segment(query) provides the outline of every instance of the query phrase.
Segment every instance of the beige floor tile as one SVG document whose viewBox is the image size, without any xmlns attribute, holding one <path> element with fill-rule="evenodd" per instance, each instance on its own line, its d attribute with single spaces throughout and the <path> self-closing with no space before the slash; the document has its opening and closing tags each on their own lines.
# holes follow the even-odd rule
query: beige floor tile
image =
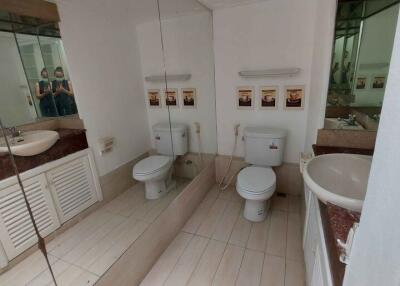
<svg viewBox="0 0 400 286">
<path fill-rule="evenodd" d="M 300 214 L 298 213 L 288 213 L 288 225 L 287 238 L 286 257 L 293 260 L 302 261 L 304 260 L 302 245 L 301 221 Z"/>
<path fill-rule="evenodd" d="M 246 250 L 241 265 L 236 283 L 237 286 L 259 286 L 261 277 L 263 267 L 264 253 L 247 249 Z"/>
<path fill-rule="evenodd" d="M 96 260 L 93 264 L 89 266 L 88 270 L 93 273 L 98 275 L 102 275 L 123 253 L 141 234 L 145 231 L 149 224 L 142 221 L 138 221 L 132 228 L 128 228 L 120 237 L 115 238 L 114 244 L 108 249 L 100 256 Z"/>
<path fill-rule="evenodd" d="M 276 194 L 275 194 L 272 199 L 272 210 L 276 210 L 287 211 L 289 210 L 289 202 L 288 195 L 284 196 L 279 196 Z"/>
<path fill-rule="evenodd" d="M 53 280 L 49 270 L 47 268 L 46 270 L 42 272 L 27 284 L 27 286 L 35 286 L 52 285 L 55 283 L 52 283 Z M 54 272 L 55 277 L 59 276 L 71 266 L 71 264 L 67 262 L 61 260 L 57 260 L 52 266 L 53 274 Z"/>
<path fill-rule="evenodd" d="M 57 277 L 56 276 L 57 284 L 59 286 L 81 286 L 92 285 L 96 282 L 99 277 L 93 274 L 74 265 L 69 265 L 68 268 Z M 54 285 L 51 281 L 51 283 L 47 285 Z"/>
<path fill-rule="evenodd" d="M 234 202 L 244 202 L 244 200 L 237 192 L 235 188 L 236 187 L 230 186 L 232 187 L 228 187 L 226 190 L 220 191 L 219 198 Z"/>
<path fill-rule="evenodd" d="M 247 248 L 254 250 L 261 251 L 265 251 L 268 240 L 268 235 L 270 227 L 271 216 L 271 212 L 269 212 L 266 219 L 265 220 L 261 222 L 253 223 L 252 224 L 250 235 L 247 244 Z"/>
<path fill-rule="evenodd" d="M 70 250 L 61 257 L 64 260 L 73 263 L 76 261 L 87 252 L 100 241 L 108 234 L 114 230 L 119 224 L 120 224 L 127 219 L 122 216 L 118 215 L 113 215 L 109 220 L 105 221 L 103 225 L 93 231 L 92 234 L 81 240 Z"/>
<path fill-rule="evenodd" d="M 31 255 L 11 269 L 4 273 L 0 275 L 0 285 L 25 285 L 41 273 L 47 269 L 47 265 L 46 261 L 44 257 L 40 251 L 37 251 Z M 59 259 L 49 254 L 49 260 L 52 265 Z"/>
<path fill-rule="evenodd" d="M 202 202 L 196 209 L 194 213 L 189 219 L 186 223 L 182 230 L 189 233 L 196 233 L 196 232 L 203 221 L 207 216 L 212 206 L 215 202 L 218 196 L 218 190 L 214 188 L 208 192 L 206 196 Z"/>
<path fill-rule="evenodd" d="M 243 216 L 243 208 L 242 210 L 241 208 L 239 217 L 236 222 L 231 235 L 229 239 L 229 243 L 237 245 L 242 247 L 246 247 L 249 237 L 251 229 L 252 223 Z"/>
<path fill-rule="evenodd" d="M 194 235 L 181 232 L 174 240 L 164 252 L 140 285 L 143 286 L 162 286 L 165 282 L 179 259 Z"/>
<path fill-rule="evenodd" d="M 171 191 L 171 192 L 157 202 L 157 203 L 143 218 L 143 220 L 149 223 L 152 223 L 163 211 L 163 210 L 167 208 L 170 203 L 176 198 L 179 193 L 178 191 Z"/>
<path fill-rule="evenodd" d="M 69 261 L 76 265 L 85 269 L 89 269 L 90 265 L 94 263 L 110 248 L 115 244 L 119 237 L 120 237 L 129 229 L 133 228 L 138 222 L 138 220 L 130 218 L 126 218 L 123 223 L 120 224 L 104 237 L 95 244 L 93 245 L 91 249 L 84 253 L 77 259 L 73 261 Z"/>
<path fill-rule="evenodd" d="M 119 196 L 110 202 L 106 205 L 105 205 L 104 209 L 109 212 L 127 217 L 129 217 L 138 206 L 143 204 L 146 200 L 145 199 L 144 184 L 138 183 L 131 188 L 127 190 Z"/>
<path fill-rule="evenodd" d="M 267 253 L 273 255 L 280 256 L 284 257 L 286 252 L 287 232 L 287 212 L 277 210 L 273 210 L 271 214 L 271 218 L 270 229 L 268 237 L 267 248 Z"/>
<path fill-rule="evenodd" d="M 229 239 L 236 221 L 237 221 L 240 214 L 241 206 L 242 205 L 238 202 L 229 202 L 226 207 L 223 215 L 221 219 L 216 227 L 215 231 L 212 237 L 213 239 L 218 240 L 225 242 L 227 242 Z"/>
<path fill-rule="evenodd" d="M 60 235 L 60 240 L 49 242 L 49 249 L 51 254 L 57 257 L 62 257 L 72 249 L 80 242 L 88 237 L 97 229 L 112 217 L 115 215 L 107 212 L 99 211 L 101 212 L 96 212 L 94 218 L 90 217 L 83 220 L 83 224 L 79 223 L 67 231 L 66 235 Z"/>
<path fill-rule="evenodd" d="M 228 245 L 225 250 L 224 254 L 213 281 L 212 285 L 219 286 L 230 286 L 234 285 L 237 276 L 240 268 L 241 263 L 245 249 L 241 247 L 233 245 Z"/>
<path fill-rule="evenodd" d="M 262 275 L 260 286 L 284 286 L 285 278 L 285 259 L 281 257 L 275 256 L 270 255 L 266 254 L 264 260 L 263 270 Z"/>
<path fill-rule="evenodd" d="M 228 202 L 226 200 L 218 199 L 217 199 L 210 210 L 198 229 L 196 233 L 196 234 L 207 237 L 211 237 L 213 234 L 219 222 L 219 221 L 222 217 Z"/>
<path fill-rule="evenodd" d="M 290 259 L 286 259 L 286 263 L 285 282 L 285 286 L 305 286 L 305 273 L 304 266 L 303 262 L 288 260 Z"/>
<path fill-rule="evenodd" d="M 295 195 L 289 195 L 289 212 L 291 212 L 300 213 L 301 205 L 301 196 Z"/>
<path fill-rule="evenodd" d="M 166 281 L 164 285 L 167 286 L 184 286 L 189 281 L 190 277 L 201 257 L 209 241 L 209 239 L 199 236 L 194 236 L 180 258 Z"/>
<path fill-rule="evenodd" d="M 205 251 L 202 256 L 196 269 L 193 273 L 189 281 L 188 286 L 202 286 L 211 285 L 213 279 L 218 267 L 224 253 L 225 247 L 226 247 L 226 243 L 214 240 L 210 240 Z"/>
</svg>

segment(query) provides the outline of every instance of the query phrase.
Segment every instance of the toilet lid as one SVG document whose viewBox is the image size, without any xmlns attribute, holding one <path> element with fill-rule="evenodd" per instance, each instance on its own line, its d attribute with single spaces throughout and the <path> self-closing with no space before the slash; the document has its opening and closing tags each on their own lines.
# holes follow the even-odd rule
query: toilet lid
<svg viewBox="0 0 400 286">
<path fill-rule="evenodd" d="M 134 166 L 134 170 L 133 171 L 135 174 L 144 175 L 150 174 L 156 172 L 161 169 L 165 167 L 171 162 L 171 158 L 167 156 L 155 155 L 154 156 L 150 156 L 142 160 Z"/>
<path fill-rule="evenodd" d="M 275 186 L 276 180 L 276 176 L 271 167 L 262 167 L 250 166 L 252 167 L 247 167 L 240 171 L 237 180 L 237 186 L 241 189 L 248 192 L 255 193 L 263 193 Z"/>
</svg>

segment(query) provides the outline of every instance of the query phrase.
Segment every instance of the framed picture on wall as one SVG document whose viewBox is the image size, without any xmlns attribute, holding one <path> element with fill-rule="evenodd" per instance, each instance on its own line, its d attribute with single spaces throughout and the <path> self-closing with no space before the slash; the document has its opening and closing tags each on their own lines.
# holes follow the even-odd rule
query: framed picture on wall
<svg viewBox="0 0 400 286">
<path fill-rule="evenodd" d="M 196 89 L 194 88 L 182 88 L 181 91 L 181 96 L 182 100 L 181 100 L 183 109 L 184 108 L 190 108 L 194 109 L 197 108 L 197 98 Z"/>
<path fill-rule="evenodd" d="M 285 109 L 293 110 L 298 109 L 302 109 L 304 108 L 305 98 L 305 86 L 301 85 L 297 85 L 299 86 L 286 86 L 285 89 Z"/>
<path fill-rule="evenodd" d="M 373 89 L 384 89 L 386 81 L 386 76 L 384 75 L 375 75 L 374 77 L 373 75 L 371 87 Z"/>
<path fill-rule="evenodd" d="M 358 76 L 356 79 L 356 89 L 359 90 L 365 90 L 367 86 L 367 76 Z"/>
<path fill-rule="evenodd" d="M 276 109 L 278 108 L 279 90 L 277 86 L 261 86 L 259 89 L 259 109 Z"/>
<path fill-rule="evenodd" d="M 149 108 L 160 108 L 162 107 L 160 90 L 158 89 L 149 89 L 147 92 L 147 100 Z"/>
<path fill-rule="evenodd" d="M 253 109 L 254 105 L 254 88 L 251 86 L 240 86 L 242 87 L 237 87 L 235 99 L 236 101 L 237 109 Z"/>
<path fill-rule="evenodd" d="M 172 108 L 176 107 L 175 108 L 179 107 L 178 94 L 178 89 L 174 88 L 169 88 L 164 91 L 165 96 L 164 97 L 165 101 L 165 105 L 168 107 Z"/>
</svg>

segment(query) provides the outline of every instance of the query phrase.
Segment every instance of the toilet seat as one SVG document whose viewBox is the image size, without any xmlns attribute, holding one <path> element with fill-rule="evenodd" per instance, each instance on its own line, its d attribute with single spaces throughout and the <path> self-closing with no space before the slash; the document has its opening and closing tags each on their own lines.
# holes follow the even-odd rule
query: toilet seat
<svg viewBox="0 0 400 286">
<path fill-rule="evenodd" d="M 237 182 L 236 186 L 238 191 L 241 192 L 246 193 L 250 195 L 259 195 L 267 193 L 275 190 L 276 182 L 276 176 L 274 172 L 271 167 L 265 167 L 251 166 L 245 168 L 238 173 Z"/>
<path fill-rule="evenodd" d="M 165 169 L 169 169 L 170 165 L 172 164 L 172 160 L 171 158 L 167 156 L 158 155 L 154 155 L 146 158 L 142 160 L 135 165 L 133 170 L 134 176 L 147 176 L 161 171 Z"/>
</svg>

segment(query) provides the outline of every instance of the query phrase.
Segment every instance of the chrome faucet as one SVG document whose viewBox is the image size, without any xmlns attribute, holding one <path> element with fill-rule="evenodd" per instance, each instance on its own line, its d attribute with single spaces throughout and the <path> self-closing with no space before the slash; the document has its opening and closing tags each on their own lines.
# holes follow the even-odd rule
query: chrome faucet
<svg viewBox="0 0 400 286">
<path fill-rule="evenodd" d="M 344 119 L 345 123 L 350 126 L 355 126 L 357 125 L 356 116 L 352 114 L 349 114 L 349 115 L 348 119 Z"/>
<path fill-rule="evenodd" d="M 20 137 L 22 135 L 22 131 L 17 129 L 16 127 L 9 127 L 11 128 L 7 128 L 7 129 L 10 134 L 12 138 Z"/>
</svg>

